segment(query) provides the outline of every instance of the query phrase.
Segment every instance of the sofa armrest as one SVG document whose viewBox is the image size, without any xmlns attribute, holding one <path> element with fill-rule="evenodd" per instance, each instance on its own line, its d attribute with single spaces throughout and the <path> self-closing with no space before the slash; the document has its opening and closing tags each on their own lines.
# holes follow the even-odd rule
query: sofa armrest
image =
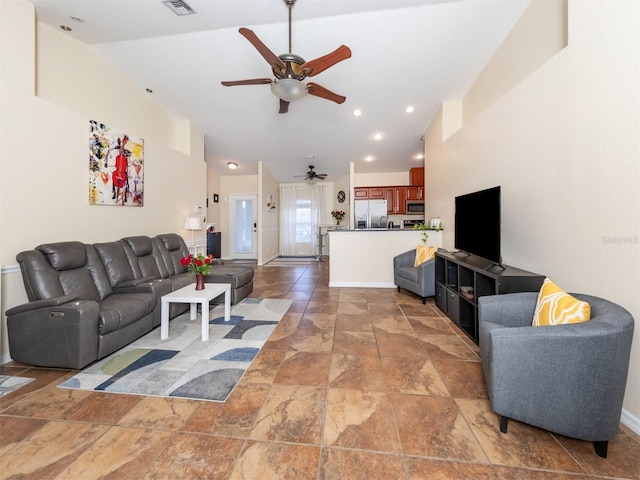
<svg viewBox="0 0 640 480">
<path fill-rule="evenodd" d="M 434 258 L 422 263 L 417 267 L 418 271 L 418 282 L 422 284 L 429 282 L 433 283 L 433 287 L 435 288 L 435 258 Z"/>
<path fill-rule="evenodd" d="M 94 301 L 72 301 L 72 302 L 29 309 L 17 307 L 7 312 L 7 330 L 11 357 L 17 361 L 36 366 L 41 366 L 79 369 L 98 359 L 99 335 L 99 304 Z"/>
<path fill-rule="evenodd" d="M 54 307 L 73 302 L 77 297 L 69 295 L 63 295 L 65 296 L 56 297 L 34 301 L 16 306 L 9 309 L 4 313 L 7 317 L 19 314 L 20 313 L 27 312 L 49 307 Z"/>
</svg>

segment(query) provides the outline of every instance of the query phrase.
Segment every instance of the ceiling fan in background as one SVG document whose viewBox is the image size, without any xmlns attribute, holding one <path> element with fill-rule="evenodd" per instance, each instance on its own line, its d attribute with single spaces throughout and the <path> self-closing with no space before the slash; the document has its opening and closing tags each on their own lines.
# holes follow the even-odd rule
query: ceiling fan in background
<svg viewBox="0 0 640 480">
<path fill-rule="evenodd" d="M 314 166 L 309 164 L 309 171 L 304 175 L 293 176 L 296 178 L 303 178 L 306 183 L 313 184 L 320 180 L 324 180 L 327 176 L 327 174 L 322 174 L 314 172 Z"/>
<path fill-rule="evenodd" d="M 289 52 L 281 55 L 275 55 L 257 36 L 252 30 L 243 27 L 239 29 L 239 33 L 245 37 L 271 66 L 275 79 L 263 78 L 234 81 L 221 81 L 222 85 L 229 86 L 270 84 L 272 93 L 280 99 L 280 106 L 279 113 L 287 113 L 290 102 L 301 98 L 308 94 L 323 98 L 340 104 L 345 101 L 346 97 L 337 94 L 315 83 L 311 82 L 304 84 L 303 80 L 307 77 L 313 77 L 341 61 L 351 57 L 351 50 L 343 44 L 331 53 L 307 62 L 301 56 L 291 53 L 291 11 L 297 0 L 284 0 L 289 12 Z"/>
</svg>

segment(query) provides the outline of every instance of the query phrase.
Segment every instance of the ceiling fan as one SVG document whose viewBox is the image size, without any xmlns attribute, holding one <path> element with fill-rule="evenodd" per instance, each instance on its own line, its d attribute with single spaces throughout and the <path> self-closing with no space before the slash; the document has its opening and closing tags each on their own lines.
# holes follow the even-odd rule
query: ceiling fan
<svg viewBox="0 0 640 480">
<path fill-rule="evenodd" d="M 305 182 L 309 183 L 310 184 L 316 183 L 317 180 L 324 180 L 327 176 L 327 174 L 322 173 L 324 174 L 317 173 L 314 171 L 314 167 L 313 165 L 309 165 L 309 171 L 304 175 L 293 176 L 295 177 L 293 178 L 303 178 Z"/>
<path fill-rule="evenodd" d="M 307 62 L 301 56 L 291 53 L 291 11 L 297 0 L 283 0 L 289 11 L 289 52 L 281 55 L 275 55 L 257 36 L 252 30 L 243 27 L 239 29 L 239 33 L 245 37 L 258 51 L 271 67 L 276 79 L 263 78 L 234 81 L 221 81 L 222 85 L 227 86 L 271 84 L 271 92 L 280 99 L 280 105 L 279 114 L 287 113 L 290 102 L 303 97 L 308 94 L 323 98 L 340 104 L 345 101 L 346 97 L 337 94 L 311 81 L 305 85 L 302 81 L 307 77 L 313 77 L 341 61 L 351 57 L 351 50 L 343 44 L 331 53 Z"/>
</svg>

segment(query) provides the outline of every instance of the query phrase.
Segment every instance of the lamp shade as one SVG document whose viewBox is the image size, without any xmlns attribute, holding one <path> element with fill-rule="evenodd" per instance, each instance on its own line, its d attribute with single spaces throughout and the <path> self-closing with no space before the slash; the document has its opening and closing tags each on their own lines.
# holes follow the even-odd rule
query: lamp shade
<svg viewBox="0 0 640 480">
<path fill-rule="evenodd" d="M 305 96 L 308 92 L 306 84 L 298 80 L 285 78 L 274 81 L 271 86 L 271 90 L 274 95 L 283 100 L 289 102 L 299 99 Z"/>
<path fill-rule="evenodd" d="M 202 223 L 199 217 L 188 217 L 185 221 L 184 226 L 183 228 L 187 230 L 201 230 L 202 228 Z"/>
</svg>

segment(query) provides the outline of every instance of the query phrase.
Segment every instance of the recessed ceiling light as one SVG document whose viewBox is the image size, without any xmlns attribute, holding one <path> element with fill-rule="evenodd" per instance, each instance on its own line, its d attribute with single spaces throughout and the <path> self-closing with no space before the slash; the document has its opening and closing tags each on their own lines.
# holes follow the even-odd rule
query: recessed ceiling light
<svg viewBox="0 0 640 480">
<path fill-rule="evenodd" d="M 374 160 L 374 157 L 370 155 L 369 155 L 365 157 L 365 161 L 370 162 Z"/>
<path fill-rule="evenodd" d="M 69 32 L 73 30 L 68 26 L 64 25 L 61 25 L 60 28 L 64 31 Z"/>
<path fill-rule="evenodd" d="M 69 18 L 73 21 L 77 22 L 78 23 L 84 23 L 84 20 L 82 18 L 75 16 L 70 16 Z"/>
<path fill-rule="evenodd" d="M 149 88 L 147 88 L 144 90 L 148 93 L 153 93 L 153 90 Z"/>
<path fill-rule="evenodd" d="M 414 158 L 418 160 L 420 160 L 424 159 L 424 154 L 420 153 L 416 154 Z"/>
<path fill-rule="evenodd" d="M 360 109 L 356 109 L 353 111 L 353 115 L 357 117 L 362 115 L 362 110 Z"/>
<path fill-rule="evenodd" d="M 307 160 L 311 160 L 316 158 L 315 154 L 309 154 L 305 155 L 305 157 Z"/>
<path fill-rule="evenodd" d="M 412 106 L 408 106 L 404 109 L 405 113 L 411 113 L 416 109 Z"/>
<path fill-rule="evenodd" d="M 383 139 L 384 135 L 382 132 L 377 132 L 371 137 L 375 140 L 378 141 Z"/>
<path fill-rule="evenodd" d="M 227 162 L 227 167 L 232 170 L 235 170 L 238 166 L 238 164 L 234 162 Z"/>
</svg>

